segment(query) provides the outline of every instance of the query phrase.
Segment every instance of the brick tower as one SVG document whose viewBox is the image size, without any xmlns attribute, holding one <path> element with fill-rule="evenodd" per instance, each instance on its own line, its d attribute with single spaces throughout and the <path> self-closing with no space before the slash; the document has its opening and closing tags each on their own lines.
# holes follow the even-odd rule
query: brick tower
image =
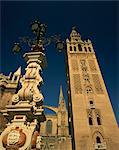
<svg viewBox="0 0 119 150">
<path fill-rule="evenodd" d="M 77 32 L 75 28 L 72 28 L 72 31 L 70 35 L 70 38 L 66 40 L 67 46 L 68 68 L 68 94 L 69 100 L 68 104 L 69 110 L 69 118 L 70 132 L 72 136 L 73 150 L 97 150 L 101 149 L 106 150 L 115 150 L 119 149 L 119 130 L 117 124 L 107 91 L 101 73 L 96 57 L 91 41 L 89 39 L 86 41 L 82 41 L 80 34 Z"/>
</svg>

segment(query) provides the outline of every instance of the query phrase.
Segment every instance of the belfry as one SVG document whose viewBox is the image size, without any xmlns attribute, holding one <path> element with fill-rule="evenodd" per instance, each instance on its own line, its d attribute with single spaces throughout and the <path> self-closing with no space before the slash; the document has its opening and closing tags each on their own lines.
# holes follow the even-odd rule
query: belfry
<svg viewBox="0 0 119 150">
<path fill-rule="evenodd" d="M 41 74 L 43 70 L 47 65 L 42 35 L 40 31 L 40 35 L 31 47 L 31 51 L 24 54 L 24 58 L 27 64 L 26 71 L 24 75 L 22 75 L 20 66 L 15 73 L 10 73 L 8 77 L 0 73 L 0 122 L 3 122 L 0 126 L 0 149 L 3 150 L 115 150 L 119 149 L 119 130 L 105 85 L 98 63 L 94 49 L 92 43 L 89 39 L 84 41 L 82 40 L 81 36 L 78 32 L 75 27 L 73 27 L 69 38 L 66 39 L 65 50 L 66 60 L 67 88 L 68 106 L 66 106 L 65 99 L 63 95 L 63 89 L 60 85 L 59 96 L 59 101 L 57 106 L 48 106 L 44 105 L 44 98 L 42 93 L 41 88 L 43 81 Z M 51 110 L 53 113 L 49 114 L 45 114 L 45 109 Z M 61 44 L 58 40 L 59 48 L 63 48 Z M 33 28 L 34 32 L 36 32 L 36 28 L 35 24 Z M 21 85 L 19 89 L 18 88 L 19 83 Z M 43 28 L 44 24 L 41 24 Z"/>
</svg>

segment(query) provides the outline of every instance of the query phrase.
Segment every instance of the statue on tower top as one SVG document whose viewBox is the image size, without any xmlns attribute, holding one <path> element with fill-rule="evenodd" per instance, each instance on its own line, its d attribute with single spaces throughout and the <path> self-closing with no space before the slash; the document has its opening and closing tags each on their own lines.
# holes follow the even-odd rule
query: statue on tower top
<svg viewBox="0 0 119 150">
<path fill-rule="evenodd" d="M 77 41 L 81 40 L 81 36 L 78 32 L 75 25 L 74 27 L 73 25 L 72 30 L 70 34 L 71 42 L 72 40 L 75 41 L 76 40 Z"/>
</svg>

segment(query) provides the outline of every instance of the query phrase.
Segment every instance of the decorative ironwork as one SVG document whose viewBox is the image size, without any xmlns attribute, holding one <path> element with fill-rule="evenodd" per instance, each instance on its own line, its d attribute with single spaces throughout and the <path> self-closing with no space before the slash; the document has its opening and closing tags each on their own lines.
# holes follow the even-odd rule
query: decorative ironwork
<svg viewBox="0 0 119 150">
<path fill-rule="evenodd" d="M 28 45 L 31 49 L 33 51 L 42 51 L 43 53 L 42 48 L 47 46 L 52 43 L 55 43 L 56 47 L 59 51 L 62 51 L 65 47 L 65 42 L 61 40 L 61 39 L 60 35 L 56 35 L 47 37 L 45 37 L 46 33 L 46 30 L 47 26 L 39 21 L 40 20 L 38 20 L 34 21 L 31 25 L 31 29 L 33 34 L 35 34 L 36 37 L 31 39 L 32 38 L 27 37 L 29 36 L 25 37 L 20 37 L 19 39 L 19 43 L 14 43 L 14 45 L 12 49 L 13 52 L 16 53 L 20 52 L 20 51 L 22 48 L 21 44 L 22 45 L 24 43 Z"/>
</svg>

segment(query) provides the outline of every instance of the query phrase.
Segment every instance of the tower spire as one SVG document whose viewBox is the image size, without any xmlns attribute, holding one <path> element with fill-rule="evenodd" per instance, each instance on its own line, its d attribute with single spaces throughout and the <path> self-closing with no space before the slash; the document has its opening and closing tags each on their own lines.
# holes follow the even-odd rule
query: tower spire
<svg viewBox="0 0 119 150">
<path fill-rule="evenodd" d="M 62 87 L 62 85 L 60 85 L 60 89 L 59 100 L 59 105 L 63 99 L 64 100 L 63 92 Z"/>
<path fill-rule="evenodd" d="M 14 74 L 14 75 L 19 76 L 21 75 L 21 65 Z"/>
<path fill-rule="evenodd" d="M 66 110 L 66 105 L 65 100 L 63 94 L 62 85 L 60 85 L 60 89 L 59 100 L 59 108 L 61 108 L 61 110 Z"/>
</svg>

